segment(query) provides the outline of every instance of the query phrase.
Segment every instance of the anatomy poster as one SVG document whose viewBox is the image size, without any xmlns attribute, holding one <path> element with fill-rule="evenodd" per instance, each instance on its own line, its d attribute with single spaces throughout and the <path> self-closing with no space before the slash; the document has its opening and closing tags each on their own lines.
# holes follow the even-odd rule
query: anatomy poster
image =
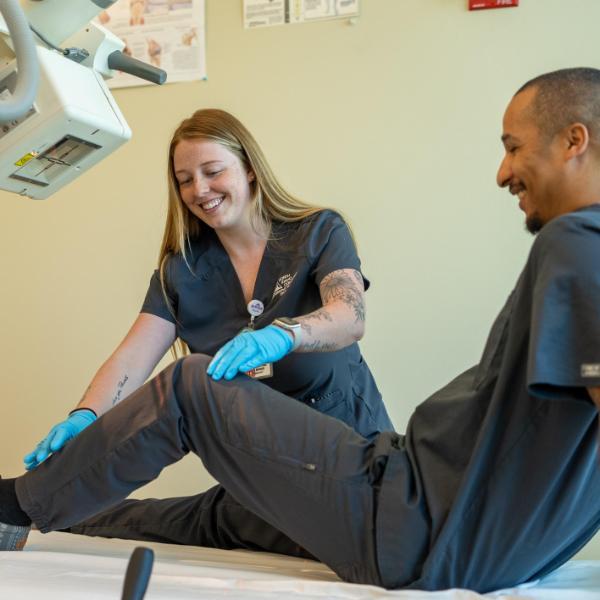
<svg viewBox="0 0 600 600">
<path fill-rule="evenodd" d="M 98 15 L 97 21 L 126 43 L 123 52 L 137 59 L 167 71 L 167 83 L 192 80 L 206 79 L 205 48 L 205 0 L 119 0 Z M 153 85 L 146 81 L 119 71 L 116 76 L 106 82 L 112 88 L 146 85 Z"/>
<path fill-rule="evenodd" d="M 244 0 L 244 28 L 250 28 L 308 22 L 316 20 L 338 18 L 349 18 L 356 17 L 359 11 L 358 0 Z"/>
</svg>

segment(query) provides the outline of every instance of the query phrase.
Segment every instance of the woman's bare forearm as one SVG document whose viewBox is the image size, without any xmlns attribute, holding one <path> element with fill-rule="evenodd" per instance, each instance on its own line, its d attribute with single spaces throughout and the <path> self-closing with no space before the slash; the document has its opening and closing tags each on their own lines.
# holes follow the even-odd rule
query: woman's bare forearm
<svg viewBox="0 0 600 600">
<path fill-rule="evenodd" d="M 100 368 L 93 378 L 76 408 L 90 408 L 99 416 L 123 400 L 144 383 L 175 338 L 175 326 L 171 323 L 153 315 L 140 314 L 125 338 L 109 358 Z"/>
<path fill-rule="evenodd" d="M 103 364 L 93 378 L 78 404 L 76 408 L 90 408 L 99 416 L 120 402 L 143 384 L 149 374 L 142 371 L 118 356 L 113 355 Z"/>
<path fill-rule="evenodd" d="M 343 269 L 331 273 L 324 278 L 320 286 L 323 307 L 311 313 L 295 318 L 301 324 L 302 332 L 301 342 L 296 352 L 325 352 L 339 350 L 361 339 L 364 334 L 365 320 L 365 313 L 364 290 L 362 277 L 359 272 L 351 269 Z"/>
</svg>

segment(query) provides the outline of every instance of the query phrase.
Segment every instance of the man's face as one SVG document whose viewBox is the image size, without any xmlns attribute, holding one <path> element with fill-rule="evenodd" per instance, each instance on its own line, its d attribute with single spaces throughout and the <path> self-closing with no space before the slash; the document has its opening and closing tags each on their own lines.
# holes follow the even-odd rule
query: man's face
<svg viewBox="0 0 600 600">
<path fill-rule="evenodd" d="M 510 103 L 504 115 L 502 141 L 505 148 L 505 154 L 497 175 L 497 182 L 500 187 L 508 187 L 511 194 L 519 196 L 519 208 L 524 211 L 526 219 L 526 229 L 535 234 L 550 220 L 561 213 L 561 206 L 566 200 L 563 193 L 565 160 L 561 151 L 561 140 L 559 134 L 550 140 L 540 132 L 534 120 L 530 106 L 536 94 L 536 87 L 525 90 L 514 97 Z"/>
</svg>

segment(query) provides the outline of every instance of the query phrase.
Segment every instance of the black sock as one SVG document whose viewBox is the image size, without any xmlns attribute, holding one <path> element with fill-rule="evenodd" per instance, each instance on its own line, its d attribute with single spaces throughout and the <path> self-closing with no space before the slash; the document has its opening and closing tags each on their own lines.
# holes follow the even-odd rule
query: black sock
<svg viewBox="0 0 600 600">
<path fill-rule="evenodd" d="M 26 526 L 31 524 L 31 520 L 25 512 L 21 508 L 18 501 L 15 489 L 15 479 L 4 479 L 0 478 L 0 522 L 9 525 L 17 525 Z"/>
</svg>

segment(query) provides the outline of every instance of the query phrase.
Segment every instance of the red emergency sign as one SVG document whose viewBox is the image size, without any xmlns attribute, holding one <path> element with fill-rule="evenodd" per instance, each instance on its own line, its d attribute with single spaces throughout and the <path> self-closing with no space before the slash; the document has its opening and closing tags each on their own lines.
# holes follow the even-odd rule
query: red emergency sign
<svg viewBox="0 0 600 600">
<path fill-rule="evenodd" d="M 517 7 L 519 4 L 519 0 L 469 0 L 469 10 L 491 9 L 494 8 Z"/>
</svg>

